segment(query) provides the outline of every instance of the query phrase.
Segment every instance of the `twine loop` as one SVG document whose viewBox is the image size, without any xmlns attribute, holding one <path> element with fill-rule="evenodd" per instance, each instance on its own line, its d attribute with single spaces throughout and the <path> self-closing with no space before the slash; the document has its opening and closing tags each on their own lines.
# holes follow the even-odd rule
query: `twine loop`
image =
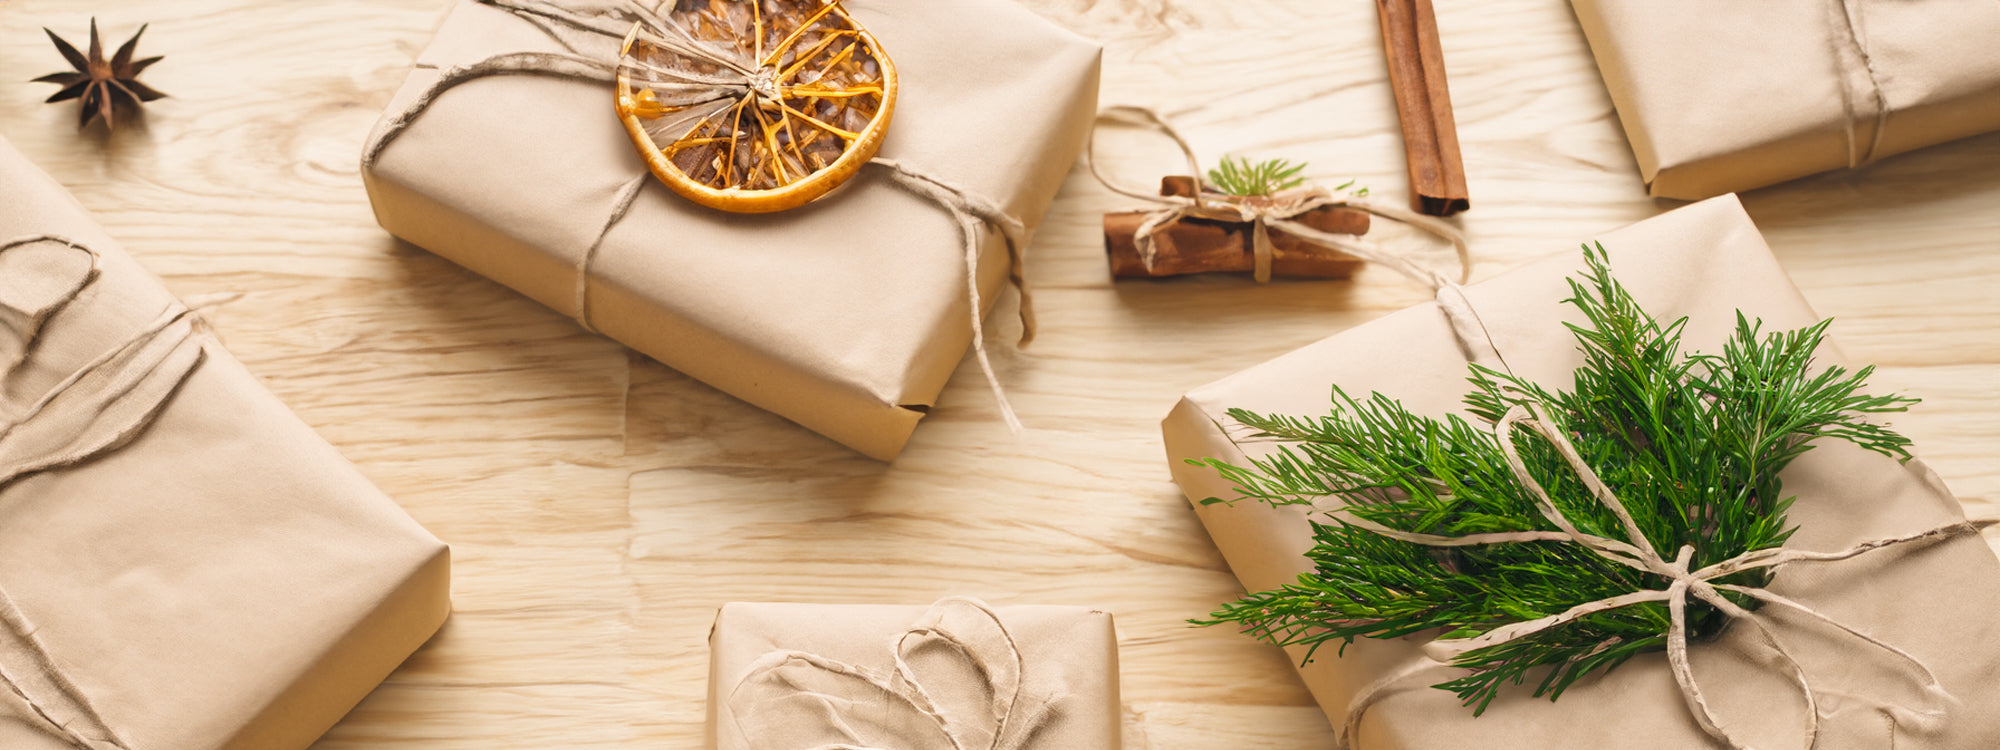
<svg viewBox="0 0 2000 750">
<path fill-rule="evenodd" d="M 750 746 L 772 750 L 957 750 L 1029 750 L 1039 732 L 1059 714 L 1060 705 L 1070 697 L 1059 681 L 1040 691 L 1029 689 L 1018 644 L 994 611 L 985 602 L 953 596 L 934 603 L 922 617 L 888 644 L 894 663 L 889 674 L 801 650 L 777 650 L 759 657 L 727 696 L 732 718 Z M 939 696 L 961 693 L 962 684 L 936 684 L 912 659 L 918 648 L 935 644 L 982 682 L 983 705 L 971 707 L 945 702 Z M 778 744 L 801 737 L 803 728 L 818 730 L 821 736 L 840 736 L 839 740 L 795 748 Z M 892 740 L 893 746 L 872 744 Z"/>
<path fill-rule="evenodd" d="M 0 243 L 0 490 L 31 474 L 74 466 L 113 452 L 141 435 L 206 356 L 189 309 L 175 301 L 126 339 L 40 392 L 29 391 L 26 382 L 35 356 L 53 346 L 44 334 L 46 326 L 100 278 L 99 254 L 78 243 L 55 235 L 38 235 Z M 5 592 L 0 589 L 0 685 L 34 713 L 23 722 L 83 750 L 130 750 L 84 693 L 61 669 L 38 634 L 38 628 Z"/>
</svg>

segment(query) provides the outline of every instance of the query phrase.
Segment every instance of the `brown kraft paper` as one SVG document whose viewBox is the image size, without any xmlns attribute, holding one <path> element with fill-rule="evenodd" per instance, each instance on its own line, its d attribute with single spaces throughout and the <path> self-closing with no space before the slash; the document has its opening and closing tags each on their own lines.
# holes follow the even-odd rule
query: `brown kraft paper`
<svg viewBox="0 0 2000 750">
<path fill-rule="evenodd" d="M 2000 36 L 2000 4 L 1987 0 L 1781 0 L 1747 3 L 1724 0 L 1571 0 L 1652 196 L 1695 199 L 1759 187 L 2000 129 L 2000 68 L 1992 45 Z"/>
<path fill-rule="evenodd" d="M 1002 750 L 1118 750 L 1122 720 L 1116 635 L 1111 614 L 1080 607 L 1028 605 L 992 608 L 968 599 L 947 599 L 930 606 L 731 603 L 721 608 L 712 632 L 708 746 L 709 750 L 814 750 L 841 742 L 902 750 L 949 750 L 954 746 L 939 727 L 949 724 L 969 746 Z M 926 716 L 841 670 L 850 670 L 889 686 L 897 685 L 897 646 L 901 645 L 910 682 L 937 706 L 936 716 Z"/>
<path fill-rule="evenodd" d="M 680 371 L 878 459 L 896 457 L 971 343 L 965 259 L 959 225 L 939 204 L 897 185 L 873 164 L 845 186 L 807 206 L 777 214 L 733 215 L 692 204 L 649 179 L 629 213 L 611 228 L 591 263 L 587 318 L 596 329 Z M 501 75 L 468 82 L 443 94 L 363 172 L 378 219 L 388 231 L 574 317 L 577 268 L 604 226 L 622 186 L 648 171 L 614 113 L 611 85 L 530 75 Z M 881 155 L 997 202 L 1031 229 L 1037 225 L 1076 157 L 1096 109 L 1099 48 L 1008 0 L 846 0 L 845 7 L 877 37 L 900 71 L 901 91 Z M 387 109 L 384 124 L 403 114 L 441 72 L 506 52 L 565 52 L 554 38 L 504 10 L 460 0 Z M 1009 273 L 1004 241 L 986 228 L 978 277 L 981 301 L 991 304 Z M 584 54 L 616 56 L 616 40 Z"/>
<path fill-rule="evenodd" d="M 1934 670 L 1956 703 L 1937 706 L 1894 658 L 1779 608 L 1762 608 L 1817 688 L 1822 720 L 1817 750 L 1878 750 L 1895 747 L 1984 750 L 2000 745 L 2000 684 L 1990 679 L 2000 668 L 2000 567 L 1982 538 L 1970 534 L 1920 549 L 1883 551 L 1839 563 L 1785 569 L 1768 588 L 1913 654 Z M 1246 450 L 1266 451 L 1268 444 L 1234 444 L 1218 429 L 1228 408 L 1301 415 L 1327 413 L 1331 383 L 1354 394 L 1385 393 L 1420 415 L 1461 414 L 1467 362 L 1436 303 L 1428 303 L 1379 319 L 1190 392 L 1163 423 L 1171 471 L 1246 590 L 1268 590 L 1309 572 L 1310 531 L 1304 511 L 1246 502 L 1201 506 L 1200 499 L 1236 496 L 1211 470 L 1185 464 L 1186 458 L 1219 457 L 1242 465 Z M 1556 702 L 1531 697 L 1528 687 L 1510 689 L 1478 718 L 1446 691 L 1424 688 L 1391 694 L 1365 714 L 1357 746 L 1362 750 L 1582 747 L 1673 750 L 1714 747 L 1691 717 L 1662 653 L 1652 653 L 1576 684 Z M 1740 310 L 1772 331 L 1804 327 L 1818 319 L 1771 255 L 1735 196 L 1724 195 L 1602 236 L 1613 270 L 1642 306 L 1663 322 L 1687 316 L 1686 349 L 1718 353 Z M 1784 472 L 1785 489 L 1798 497 L 1789 518 L 1800 528 L 1787 547 L 1829 551 L 1964 520 L 1959 503 L 1920 459 L 1903 464 L 1845 443 L 1825 441 Z M 1567 305 L 1564 279 L 1582 269 L 1581 253 L 1571 250 L 1468 288 L 1465 293 L 1513 371 L 1545 385 L 1567 388 L 1581 360 L 1562 321 L 1583 322 Z M 1728 732 L 1758 748 L 1803 748 L 1804 708 L 1797 689 L 1755 641 L 1754 628 L 1735 627 L 1693 650 L 1693 672 Z M 1357 640 L 1340 656 L 1331 644 L 1300 670 L 1306 685 L 1336 724 L 1344 720 L 1351 698 L 1365 685 L 1422 657 L 1420 640 Z M 1830 345 L 1822 360 L 1840 358 Z"/>
<path fill-rule="evenodd" d="M 16 750 L 295 750 L 312 744 L 439 628 L 449 612 L 449 551 L 357 472 L 204 333 L 185 340 L 205 357 L 162 400 L 144 429 L 76 463 L 29 474 L 0 487 L 0 588 L 9 604 L 0 638 L 0 747 Z M 0 140 L 0 244 L 42 236 L 62 237 L 35 246 L 96 255 L 99 272 L 23 342 L 19 327 L 0 327 L 0 347 L 26 356 L 7 379 L 7 400 L 49 392 L 178 304 L 154 277 L 134 263 L 57 184 Z M 0 280 L 0 317 L 21 321 L 13 301 L 56 265 L 8 265 L 11 276 Z"/>
</svg>

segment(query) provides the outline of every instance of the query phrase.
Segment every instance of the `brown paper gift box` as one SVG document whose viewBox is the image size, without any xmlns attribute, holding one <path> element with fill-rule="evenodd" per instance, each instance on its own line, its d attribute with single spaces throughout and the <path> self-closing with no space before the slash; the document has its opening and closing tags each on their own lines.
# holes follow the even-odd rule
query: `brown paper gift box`
<svg viewBox="0 0 2000 750">
<path fill-rule="evenodd" d="M 776 704 L 746 703 L 750 692 L 737 689 L 761 662 L 780 652 L 801 652 L 864 670 L 886 681 L 895 673 L 894 649 L 904 634 L 933 613 L 941 613 L 942 629 L 975 644 L 990 645 L 1010 637 L 1019 655 L 1019 683 L 999 677 L 987 683 L 959 651 L 910 650 L 910 673 L 937 704 L 944 719 L 963 727 L 990 727 L 991 715 L 982 704 L 994 684 L 1017 684 L 1022 700 L 1006 720 L 1009 725 L 1032 726 L 1033 709 L 1046 703 L 1048 722 L 1027 736 L 1009 732 L 999 750 L 1118 750 L 1122 723 L 1116 632 L 1110 614 L 1081 607 L 1032 605 L 991 608 L 956 598 L 927 606 L 730 603 L 721 608 L 712 632 L 708 746 L 712 750 L 808 750 L 838 741 L 868 743 L 893 737 L 898 748 L 948 748 L 932 720 L 913 713 L 879 713 L 889 701 L 804 698 L 793 686 L 830 689 L 834 694 L 853 687 L 817 669 L 818 676 L 792 671 L 777 673 L 792 680 L 775 686 Z M 829 732 L 822 707 L 838 712 L 842 721 L 866 734 L 872 725 L 882 730 L 871 736 L 845 737 Z M 995 615 L 1006 636 L 998 639 L 980 609 Z M 989 663 L 1005 673 L 1004 658 Z"/>
<path fill-rule="evenodd" d="M 1694 200 L 1763 186 L 2000 129 L 2000 65 L 1993 46 L 2000 37 L 2000 5 L 1988 0 L 1780 0 L 1748 3 L 1731 0 L 1571 0 L 1652 195 Z"/>
<path fill-rule="evenodd" d="M 971 337 L 961 233 L 950 213 L 893 183 L 873 165 L 841 189 L 804 208 L 769 215 L 732 215 L 697 206 L 650 180 L 631 211 L 610 231 L 592 263 L 588 319 L 598 330 L 676 369 L 881 460 L 896 456 L 963 356 Z M 446 92 L 364 172 L 378 220 L 388 231 L 568 314 L 576 312 L 575 267 L 604 225 L 620 187 L 647 170 L 614 115 L 610 85 L 515 74 L 476 80 Z M 1033 229 L 1081 148 L 1095 110 L 1099 49 L 1007 0 L 847 0 L 846 7 L 877 36 L 900 71 L 901 93 L 881 155 L 994 200 Z M 563 51 L 550 36 L 505 11 L 465 0 L 455 7 L 387 110 L 386 122 L 402 114 L 443 69 L 514 51 Z M 980 273 L 981 300 L 990 303 L 1000 291 L 1009 267 L 1003 241 L 986 230 Z"/>
<path fill-rule="evenodd" d="M 0 746 L 12 750 L 73 750 L 46 722 L 64 723 L 92 741 L 91 750 L 284 750 L 309 746 L 436 631 L 449 612 L 449 551 L 281 404 L 217 344 L 204 342 L 205 357 L 165 402 L 152 423 L 123 446 L 76 465 L 28 475 L 0 488 L 0 588 L 12 602 L 0 638 Z M 125 255 L 61 188 L 4 141 L 0 143 L 0 242 L 52 234 L 97 253 L 101 274 L 45 323 L 14 384 L 30 394 L 45 393 L 97 355 L 114 349 L 175 301 L 159 282 Z M 0 340 L 17 335 L 0 326 Z"/>
<path fill-rule="evenodd" d="M 1957 705 L 1930 705 L 1892 657 L 1775 608 L 1764 608 L 1821 693 L 1822 726 L 1818 750 L 1880 750 L 1891 747 L 1990 749 L 2000 745 L 2000 681 L 2000 565 L 1982 539 L 1970 534 L 1923 550 L 1881 552 L 1831 565 L 1785 569 L 1770 588 L 1912 653 L 1933 668 Z M 1233 444 L 1219 429 L 1228 408 L 1301 415 L 1327 413 L 1331 383 L 1357 395 L 1384 392 L 1420 415 L 1460 414 L 1467 364 L 1436 303 L 1427 303 L 1363 325 L 1190 392 L 1165 421 L 1164 433 L 1175 479 L 1191 500 L 1237 496 L 1211 470 L 1185 464 L 1185 458 L 1218 457 L 1243 465 L 1243 450 L 1269 450 L 1258 443 Z M 1579 683 L 1554 704 L 1515 687 L 1477 718 L 1446 691 L 1423 688 L 1391 695 L 1365 714 L 1360 750 L 1573 747 L 1676 750 L 1715 747 L 1691 719 L 1662 654 L 1653 653 Z M 1740 309 L 1771 331 L 1803 327 L 1818 319 L 1775 261 L 1734 195 L 1683 208 L 1601 237 L 1615 273 L 1650 314 L 1663 321 L 1689 317 L 1684 349 L 1718 352 Z M 1959 504 L 1920 459 L 1906 464 L 1842 443 L 1825 442 L 1798 460 L 1784 475 L 1785 489 L 1795 495 L 1793 548 L 1836 551 L 1861 541 L 1919 531 L 1965 518 Z M 1580 358 L 1560 321 L 1581 322 L 1560 300 L 1568 296 L 1563 280 L 1583 266 L 1573 250 L 1468 288 L 1467 295 L 1513 371 L 1545 385 L 1567 387 Z M 1802 748 L 1803 703 L 1780 669 L 1764 664 L 1751 627 L 1736 627 L 1693 651 L 1693 671 L 1726 729 L 1759 748 Z M 1309 527 L 1303 510 L 1243 502 L 1195 509 L 1246 590 L 1270 590 L 1308 571 Z M 1301 669 L 1302 679 L 1337 726 L 1344 719 L 1350 700 L 1364 685 L 1421 657 L 1417 642 L 1360 639 L 1338 657 L 1330 646 Z M 1863 698 L 1943 712 L 1940 716 L 1886 715 Z"/>
</svg>

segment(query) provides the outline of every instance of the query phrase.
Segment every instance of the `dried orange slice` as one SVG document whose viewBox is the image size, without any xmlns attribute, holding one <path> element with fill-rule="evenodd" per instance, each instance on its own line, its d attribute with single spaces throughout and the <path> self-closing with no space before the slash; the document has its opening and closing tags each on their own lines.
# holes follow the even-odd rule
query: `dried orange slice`
<svg viewBox="0 0 2000 750">
<path fill-rule="evenodd" d="M 624 42 L 616 83 L 617 113 L 654 174 L 678 194 L 706 206 L 738 213 L 767 213 L 793 208 L 817 199 L 854 176 L 879 150 L 893 111 L 897 90 L 896 70 L 873 36 L 833 0 L 670 0 L 671 11 L 638 22 Z"/>
</svg>

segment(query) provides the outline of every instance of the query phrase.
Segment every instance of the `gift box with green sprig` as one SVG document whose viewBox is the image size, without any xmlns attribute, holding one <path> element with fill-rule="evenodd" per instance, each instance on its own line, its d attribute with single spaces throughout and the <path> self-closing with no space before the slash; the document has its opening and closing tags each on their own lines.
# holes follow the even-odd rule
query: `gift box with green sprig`
<svg viewBox="0 0 2000 750">
<path fill-rule="evenodd" d="M 1175 475 L 1250 595 L 1211 616 L 1289 649 L 1347 745 L 1360 748 L 1553 747 L 1991 747 L 2000 741 L 2000 720 L 1968 707 L 1993 704 L 2000 567 L 1954 500 L 1883 418 L 1914 402 L 1869 388 L 1870 368 L 1847 368 L 1733 197 L 1700 203 L 1598 239 L 1607 251 L 1555 257 L 1366 325 L 1192 392 L 1165 423 Z"/>
</svg>

